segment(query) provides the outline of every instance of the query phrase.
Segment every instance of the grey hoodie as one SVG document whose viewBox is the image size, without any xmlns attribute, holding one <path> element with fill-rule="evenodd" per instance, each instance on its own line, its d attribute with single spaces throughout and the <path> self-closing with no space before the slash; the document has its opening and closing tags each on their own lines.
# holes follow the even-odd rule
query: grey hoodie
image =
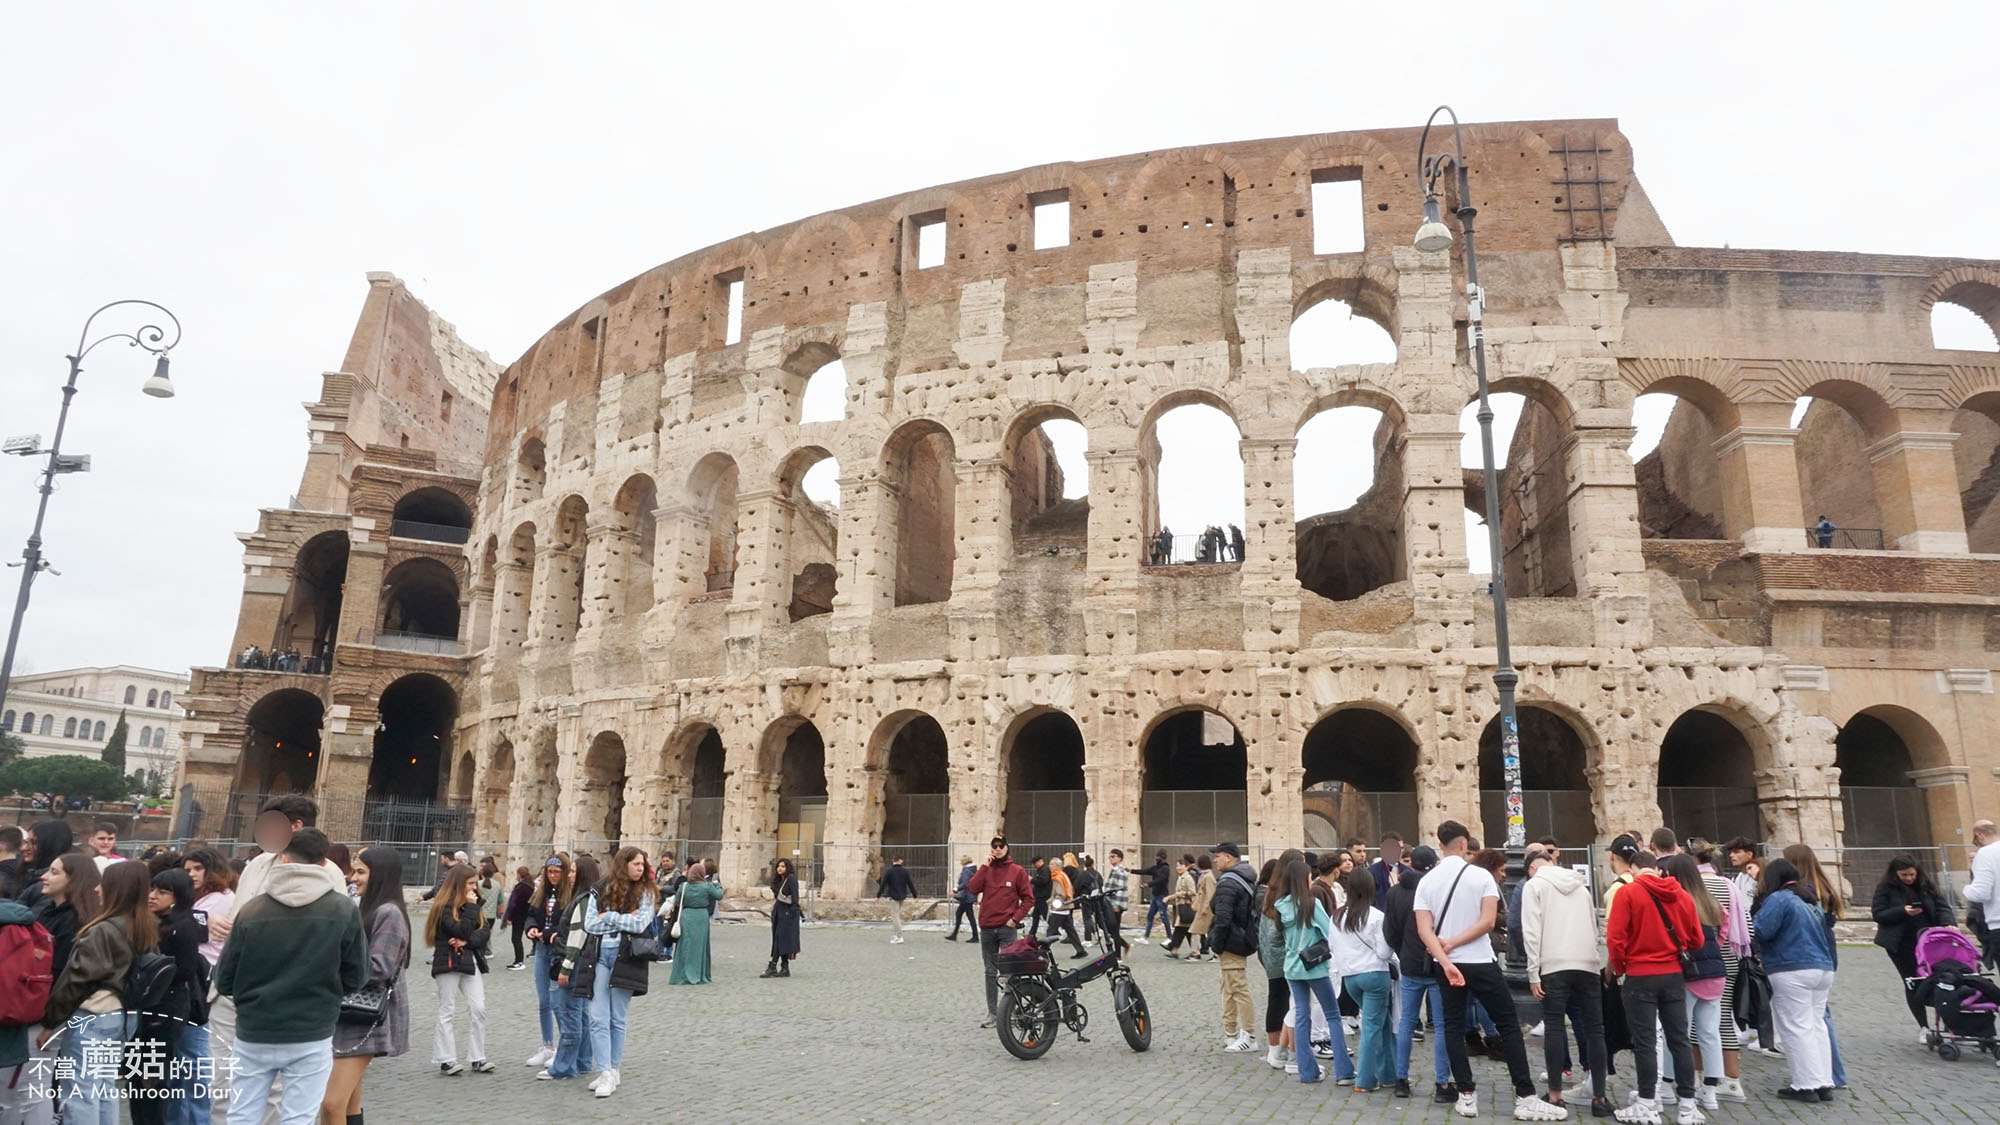
<svg viewBox="0 0 2000 1125">
<path fill-rule="evenodd" d="M 1600 972 L 1602 965 L 1597 913 L 1585 877 L 1572 869 L 1551 863 L 1542 865 L 1524 885 L 1522 893 L 1522 934 L 1528 960 L 1529 978 L 1539 979 L 1551 973 L 1566 971 Z"/>
</svg>

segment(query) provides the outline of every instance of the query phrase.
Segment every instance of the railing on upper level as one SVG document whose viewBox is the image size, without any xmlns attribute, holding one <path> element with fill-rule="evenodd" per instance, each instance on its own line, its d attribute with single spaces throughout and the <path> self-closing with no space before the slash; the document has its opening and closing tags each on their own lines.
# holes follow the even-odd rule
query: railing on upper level
<svg viewBox="0 0 2000 1125">
<path fill-rule="evenodd" d="M 1834 527 L 1824 529 L 1809 525 L 1805 530 L 1808 548 L 1872 550 L 1886 550 L 1884 529 Z"/>
<path fill-rule="evenodd" d="M 452 544 L 463 544 L 467 542 L 471 532 L 469 528 L 407 520 L 392 520 L 390 530 L 392 536 Z"/>
<path fill-rule="evenodd" d="M 1144 542 L 1146 564 L 1154 566 L 1235 563 L 1241 561 L 1241 550 L 1226 530 L 1218 534 L 1205 533 L 1184 535 L 1150 536 Z"/>
<path fill-rule="evenodd" d="M 455 637 L 388 631 L 377 632 L 375 643 L 376 647 L 411 652 L 450 655 L 462 655 L 465 646 Z"/>
</svg>

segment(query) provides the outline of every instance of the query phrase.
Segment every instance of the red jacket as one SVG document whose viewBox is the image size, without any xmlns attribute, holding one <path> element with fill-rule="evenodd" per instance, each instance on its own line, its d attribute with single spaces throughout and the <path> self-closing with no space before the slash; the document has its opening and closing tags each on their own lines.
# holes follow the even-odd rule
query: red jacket
<svg viewBox="0 0 2000 1125">
<path fill-rule="evenodd" d="M 978 897 L 978 924 L 983 929 L 1003 927 L 1016 929 L 1033 908 L 1034 898 L 1029 872 L 1009 857 L 980 867 L 973 875 L 966 888 L 969 893 Z"/>
<path fill-rule="evenodd" d="M 1676 880 L 1646 869 L 1613 897 L 1606 927 L 1606 940 L 1610 966 L 1614 973 L 1639 975 L 1680 974 L 1679 952 L 1699 950 L 1705 939 L 1691 896 Z M 1668 933 L 1667 918 L 1672 921 L 1672 935 Z"/>
</svg>

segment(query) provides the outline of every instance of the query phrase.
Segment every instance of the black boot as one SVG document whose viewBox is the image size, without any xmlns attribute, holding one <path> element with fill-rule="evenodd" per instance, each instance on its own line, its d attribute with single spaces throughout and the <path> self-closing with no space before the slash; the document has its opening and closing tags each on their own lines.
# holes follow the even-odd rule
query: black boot
<svg viewBox="0 0 2000 1125">
<path fill-rule="evenodd" d="M 760 975 L 760 979 L 771 978 L 778 975 L 777 969 L 778 959 L 773 957 L 767 965 L 767 967 Z"/>
<path fill-rule="evenodd" d="M 791 975 L 789 969 L 789 958 L 783 958 L 778 961 L 778 976 L 787 978 Z"/>
<path fill-rule="evenodd" d="M 360 1113 L 345 1115 L 346 1125 L 364 1125 L 363 1119 L 364 1115 Z"/>
</svg>

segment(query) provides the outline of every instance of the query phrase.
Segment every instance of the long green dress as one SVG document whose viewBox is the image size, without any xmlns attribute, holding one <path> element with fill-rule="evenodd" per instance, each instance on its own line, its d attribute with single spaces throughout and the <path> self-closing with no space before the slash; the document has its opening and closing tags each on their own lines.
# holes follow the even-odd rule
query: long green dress
<svg viewBox="0 0 2000 1125">
<path fill-rule="evenodd" d="M 703 984 L 711 982 L 710 918 L 709 907 L 722 899 L 722 889 L 717 883 L 685 883 L 681 892 L 683 897 L 680 916 L 681 933 L 674 950 L 670 984 Z"/>
</svg>

